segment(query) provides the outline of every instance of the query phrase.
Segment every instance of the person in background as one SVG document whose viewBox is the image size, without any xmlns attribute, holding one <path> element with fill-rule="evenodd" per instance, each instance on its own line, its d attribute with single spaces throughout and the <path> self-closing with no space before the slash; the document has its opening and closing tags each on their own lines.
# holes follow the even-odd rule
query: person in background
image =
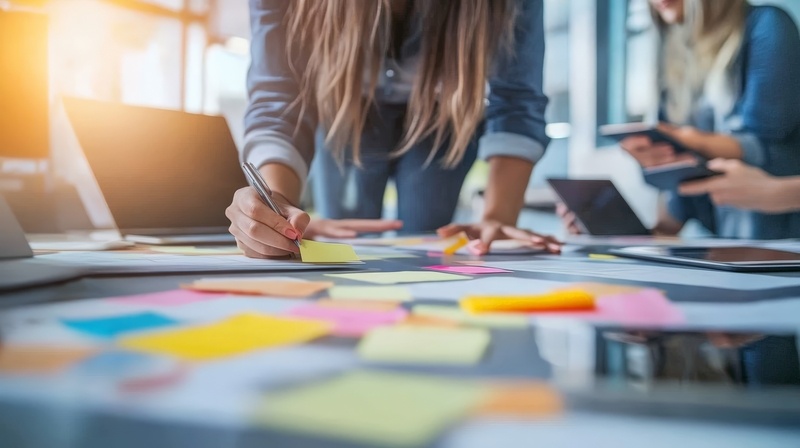
<svg viewBox="0 0 800 448">
<path fill-rule="evenodd" d="M 661 60 L 659 71 L 661 129 L 708 159 L 722 158 L 742 161 L 761 170 L 761 176 L 750 173 L 752 192 L 769 188 L 768 176 L 780 177 L 800 174 L 800 39 L 796 25 L 787 13 L 775 6 L 753 6 L 742 0 L 649 0 L 660 38 Z M 696 219 L 717 236 L 735 238 L 787 238 L 800 236 L 800 212 L 787 209 L 761 210 L 744 197 L 732 197 L 745 191 L 725 187 L 726 197 L 715 205 L 709 196 L 695 196 L 701 189 L 687 187 L 686 191 L 694 196 L 681 196 L 679 191 L 668 191 L 666 205 L 661 212 L 656 230 L 661 233 L 677 234 L 688 219 Z M 678 161 L 684 156 L 676 155 L 672 147 L 665 144 L 653 144 L 647 137 L 631 137 L 620 144 L 645 168 Z M 705 185 L 713 195 L 712 187 L 722 189 L 736 173 L 709 181 Z M 714 166 L 729 168 L 729 162 L 714 162 Z M 758 211 L 735 208 L 738 204 Z"/>
<path fill-rule="evenodd" d="M 680 187 L 680 195 L 691 196 L 708 194 L 716 205 L 729 206 L 747 210 L 755 210 L 770 214 L 800 211 L 800 176 L 788 176 L 780 177 L 772 176 L 758 168 L 746 165 L 740 160 L 715 159 L 708 163 L 709 168 L 723 174 L 703 180 L 684 183 Z"/>
<path fill-rule="evenodd" d="M 406 232 L 438 231 L 444 237 L 467 231 L 473 252 L 486 254 L 493 239 L 512 238 L 558 253 L 559 241 L 515 227 L 531 172 L 547 146 L 544 115 L 547 99 L 542 90 L 544 43 L 542 0 L 377 0 L 365 2 L 348 0 L 251 0 L 252 63 L 248 76 L 249 106 L 246 116 L 246 136 L 241 158 L 258 166 L 288 218 L 282 218 L 262 203 L 252 188 L 239 189 L 226 213 L 239 246 L 250 257 L 278 257 L 297 251 L 292 239 L 329 234 L 330 225 L 348 231 L 339 221 L 312 222 L 298 204 L 315 150 L 315 130 L 323 129 L 325 144 L 337 160 L 359 167 L 355 181 L 361 206 L 359 218 L 379 218 L 387 179 L 394 178 L 398 189 L 398 215 Z M 450 225 L 465 176 L 479 154 L 489 162 L 490 170 L 482 220 L 472 225 Z"/>
</svg>

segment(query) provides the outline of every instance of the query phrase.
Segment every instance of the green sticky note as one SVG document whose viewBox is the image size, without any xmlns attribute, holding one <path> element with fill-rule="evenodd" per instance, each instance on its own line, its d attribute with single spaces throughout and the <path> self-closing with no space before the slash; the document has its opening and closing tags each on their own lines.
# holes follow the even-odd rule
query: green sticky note
<svg viewBox="0 0 800 448">
<path fill-rule="evenodd" d="M 330 297 L 337 300 L 374 300 L 393 301 L 398 302 L 407 301 L 412 299 L 411 293 L 407 288 L 394 286 L 335 286 L 328 290 Z"/>
<path fill-rule="evenodd" d="M 431 305 L 418 305 L 413 308 L 412 313 L 420 316 L 440 318 L 454 321 L 464 325 L 493 328 L 523 328 L 528 326 L 528 320 L 525 316 L 495 313 L 470 314 L 458 308 L 454 307 Z"/>
<path fill-rule="evenodd" d="M 490 336 L 488 330 L 476 328 L 455 328 L 412 326 L 379 327 L 368 333 L 361 341 L 357 349 L 361 358 L 368 361 L 398 363 L 438 364 L 459 365 L 471 365 L 479 362 L 489 344 Z"/>
<path fill-rule="evenodd" d="M 414 446 L 426 444 L 470 412 L 488 394 L 486 389 L 470 381 L 428 376 L 372 371 L 361 371 L 351 373 L 307 386 L 269 394 L 265 397 L 256 417 L 259 422 L 267 426 L 285 430 L 311 433 L 319 436 L 339 438 L 371 445 L 404 446 Z"/>
<path fill-rule="evenodd" d="M 377 284 L 382 284 L 415 283 L 444 281 L 465 280 L 471 279 L 471 277 L 460 275 L 447 273 L 427 271 L 400 271 L 396 272 L 373 272 L 355 273 L 333 274 L 326 274 L 327 276 L 337 278 L 353 280 Z"/>
</svg>

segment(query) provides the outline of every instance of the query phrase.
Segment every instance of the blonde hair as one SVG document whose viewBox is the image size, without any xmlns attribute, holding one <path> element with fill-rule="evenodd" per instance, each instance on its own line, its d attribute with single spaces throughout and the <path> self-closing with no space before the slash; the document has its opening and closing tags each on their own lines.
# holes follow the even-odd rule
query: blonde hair
<svg viewBox="0 0 800 448">
<path fill-rule="evenodd" d="M 731 112 L 737 99 L 736 86 L 730 69 L 739 54 L 743 38 L 748 2 L 744 0 L 684 0 L 684 23 L 671 25 L 665 23 L 651 6 L 651 10 L 661 38 L 660 87 L 666 91 L 665 111 L 670 120 L 676 124 L 687 124 L 697 100 L 702 97 L 711 105 L 718 122 Z"/>
<path fill-rule="evenodd" d="M 410 96 L 403 138 L 392 154 L 396 156 L 402 155 L 425 138 L 435 137 L 429 162 L 443 143 L 450 140 L 443 162 L 450 168 L 459 162 L 484 117 L 487 79 L 497 50 L 510 48 L 515 14 L 514 0 L 427 0 L 416 3 L 420 20 L 421 43 L 419 67 Z M 291 58 L 298 61 L 294 66 L 303 66 L 300 73 L 295 69 L 300 85 L 300 94 L 293 106 L 301 108 L 301 114 L 314 113 L 326 132 L 326 144 L 341 158 L 349 144 L 356 165 L 360 162 L 361 137 L 369 109 L 373 105 L 381 67 L 390 44 L 392 15 L 391 0 L 291 0 L 287 16 L 287 50 Z M 307 60 L 297 60 L 299 54 L 307 54 Z"/>
</svg>

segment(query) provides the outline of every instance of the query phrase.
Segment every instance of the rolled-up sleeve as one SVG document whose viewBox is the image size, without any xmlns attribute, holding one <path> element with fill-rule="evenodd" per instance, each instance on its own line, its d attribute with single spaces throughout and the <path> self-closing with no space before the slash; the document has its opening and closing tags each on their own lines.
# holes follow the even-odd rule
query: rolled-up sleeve
<svg viewBox="0 0 800 448">
<path fill-rule="evenodd" d="M 544 39 L 543 0 L 524 0 L 517 2 L 519 8 L 514 33 L 514 51 L 508 54 L 500 53 L 493 75 L 489 79 L 490 89 L 486 114 L 486 130 L 479 142 L 479 155 L 486 160 L 495 156 L 509 156 L 524 159 L 535 163 L 542 157 L 549 141 L 545 131 L 545 112 L 548 100 L 543 91 L 543 71 L 545 44 Z"/>
<path fill-rule="evenodd" d="M 252 36 L 251 43 L 251 63 L 247 77 L 249 103 L 245 117 L 245 137 L 240 156 L 242 160 L 250 162 L 259 167 L 268 163 L 280 163 L 292 169 L 304 184 L 314 153 L 314 135 L 317 125 L 315 111 L 309 106 L 301 118 L 299 105 L 294 104 L 299 94 L 298 82 L 291 68 L 290 59 L 286 49 L 287 38 L 284 20 L 289 2 L 282 0 L 249 0 Z M 301 58 L 297 58 L 296 65 L 302 62 Z"/>
</svg>

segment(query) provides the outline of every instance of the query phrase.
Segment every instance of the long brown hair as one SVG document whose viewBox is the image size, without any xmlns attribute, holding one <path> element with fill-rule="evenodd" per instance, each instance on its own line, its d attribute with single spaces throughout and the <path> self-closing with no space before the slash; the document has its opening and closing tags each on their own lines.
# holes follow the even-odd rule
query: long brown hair
<svg viewBox="0 0 800 448">
<path fill-rule="evenodd" d="M 415 5 L 421 21 L 420 63 L 409 100 L 404 136 L 392 155 L 401 155 L 423 139 L 434 136 L 434 144 L 429 160 L 448 138 L 449 147 L 443 161 L 446 166 L 454 166 L 459 162 L 484 116 L 486 84 L 495 56 L 501 49 L 508 50 L 513 37 L 515 10 L 514 0 L 417 0 Z M 361 136 L 369 109 L 373 103 L 382 63 L 390 44 L 392 13 L 392 0 L 289 0 L 290 4 L 287 15 L 287 50 L 291 58 L 299 50 L 308 57 L 299 62 L 304 65 L 301 71 L 295 69 L 300 85 L 300 95 L 293 106 L 301 108 L 301 114 L 314 112 L 326 132 L 326 142 L 338 156 L 342 156 L 346 146 L 350 145 L 354 162 L 359 163 Z"/>
<path fill-rule="evenodd" d="M 675 26 L 666 24 L 651 5 L 651 12 L 662 41 L 661 86 L 667 93 L 666 109 L 670 120 L 684 125 L 689 118 L 693 104 L 699 95 L 705 95 L 706 99 L 713 107 L 719 121 L 733 109 L 737 94 L 729 70 L 739 53 L 743 37 L 748 5 L 747 0 L 684 0 L 684 22 Z"/>
</svg>

